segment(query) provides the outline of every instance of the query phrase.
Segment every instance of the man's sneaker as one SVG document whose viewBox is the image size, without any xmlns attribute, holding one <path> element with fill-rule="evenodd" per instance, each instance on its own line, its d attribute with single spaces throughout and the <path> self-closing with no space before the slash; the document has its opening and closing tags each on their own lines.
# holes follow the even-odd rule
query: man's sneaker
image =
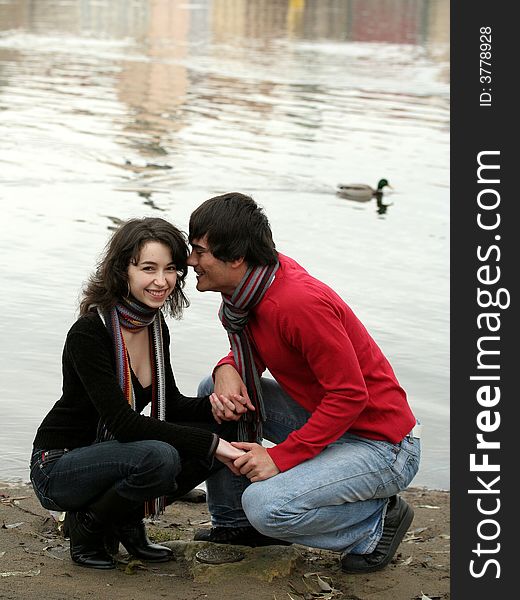
<svg viewBox="0 0 520 600">
<path fill-rule="evenodd" d="M 223 527 L 217 526 L 210 529 L 201 529 L 197 530 L 194 536 L 194 541 L 208 541 L 221 544 L 243 545 L 252 547 L 274 545 L 291 545 L 291 542 L 286 541 L 266 536 L 262 534 L 251 526 L 233 527 Z"/>
<path fill-rule="evenodd" d="M 385 567 L 391 560 L 395 554 L 399 545 L 412 522 L 414 515 L 414 511 L 401 496 L 394 496 L 389 499 L 389 503 L 384 522 L 382 536 L 375 549 L 372 553 L 363 555 L 359 554 L 351 554 L 345 553 L 341 555 L 341 562 L 342 570 L 348 573 L 366 573 L 379 570 Z"/>
</svg>

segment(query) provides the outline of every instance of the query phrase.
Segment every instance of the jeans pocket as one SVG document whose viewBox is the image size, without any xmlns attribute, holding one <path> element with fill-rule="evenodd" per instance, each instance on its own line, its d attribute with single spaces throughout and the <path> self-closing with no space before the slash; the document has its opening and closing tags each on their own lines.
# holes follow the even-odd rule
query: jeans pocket
<svg viewBox="0 0 520 600">
<path fill-rule="evenodd" d="M 55 503 L 52 499 L 48 497 L 48 493 L 51 475 L 55 465 L 65 452 L 64 450 L 53 450 L 49 451 L 34 451 L 31 463 L 30 478 L 35 494 L 43 507 L 49 510 L 56 510 L 61 511 L 63 509 Z"/>
<path fill-rule="evenodd" d="M 388 466 L 393 469 L 395 465 L 399 458 L 399 455 L 401 451 L 400 445 L 385 441 L 378 441 L 376 442 L 372 442 L 373 446 L 376 450 L 383 458 Z"/>
<path fill-rule="evenodd" d="M 406 438 L 401 443 L 399 452 L 393 468 L 399 478 L 401 485 L 401 489 L 405 489 L 411 482 L 415 476 L 418 470 L 420 461 L 420 440 L 415 438 L 411 440 Z"/>
</svg>

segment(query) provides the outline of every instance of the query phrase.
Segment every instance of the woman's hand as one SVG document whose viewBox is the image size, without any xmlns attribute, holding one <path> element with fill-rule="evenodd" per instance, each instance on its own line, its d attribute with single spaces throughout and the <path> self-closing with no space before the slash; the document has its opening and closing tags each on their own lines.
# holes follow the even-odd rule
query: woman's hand
<svg viewBox="0 0 520 600">
<path fill-rule="evenodd" d="M 212 406 L 212 413 L 216 422 L 220 424 L 224 421 L 238 421 L 242 415 L 249 410 L 256 410 L 248 395 L 246 387 L 240 376 L 234 367 L 230 365 L 222 365 L 215 370 L 215 376 L 214 393 L 210 395 L 210 402 Z"/>
<path fill-rule="evenodd" d="M 232 395 L 229 397 L 222 395 L 218 396 L 216 393 L 212 393 L 209 398 L 212 406 L 212 413 L 216 422 L 220 424 L 224 421 L 238 421 L 244 413 L 248 411 L 247 401 L 243 396 L 237 395 Z M 253 411 L 255 407 L 251 405 Z"/>
<path fill-rule="evenodd" d="M 234 474 L 239 475 L 241 474 L 239 470 L 233 465 L 233 461 L 245 454 L 243 450 L 235 447 L 225 440 L 220 438 L 217 448 L 215 452 L 215 457 L 227 466 Z"/>
</svg>

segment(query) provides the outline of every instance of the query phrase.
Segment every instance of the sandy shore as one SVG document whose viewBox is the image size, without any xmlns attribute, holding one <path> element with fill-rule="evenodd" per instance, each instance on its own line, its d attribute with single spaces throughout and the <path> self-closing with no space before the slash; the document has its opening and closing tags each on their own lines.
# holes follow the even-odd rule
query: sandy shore
<svg viewBox="0 0 520 600">
<path fill-rule="evenodd" d="M 243 555 L 243 560 L 228 564 L 212 565 L 201 563 L 194 554 L 209 544 L 192 541 L 194 529 L 209 525 L 206 503 L 179 502 L 169 507 L 159 521 L 147 526 L 150 536 L 171 546 L 176 554 L 175 560 L 157 566 L 128 560 L 123 554 L 117 568 L 109 571 L 98 571 L 77 566 L 70 561 L 68 544 L 47 511 L 40 506 L 28 484 L 0 484 L 0 599 L 5 600 L 89 600 L 109 597 L 116 600 L 156 600 L 164 597 L 179 600 L 214 599 L 239 600 L 305 600 L 313 598 L 352 600 L 383 600 L 448 599 L 450 585 L 449 492 L 410 487 L 403 495 L 415 509 L 415 518 L 392 563 L 384 570 L 367 575 L 347 575 L 341 572 L 337 554 L 298 546 L 257 548 L 236 547 Z"/>
</svg>

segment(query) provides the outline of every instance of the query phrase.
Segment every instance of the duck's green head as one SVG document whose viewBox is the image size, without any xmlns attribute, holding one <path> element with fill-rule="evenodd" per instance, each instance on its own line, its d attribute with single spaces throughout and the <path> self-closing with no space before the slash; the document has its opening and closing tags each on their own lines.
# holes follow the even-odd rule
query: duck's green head
<svg viewBox="0 0 520 600">
<path fill-rule="evenodd" d="M 378 183 L 377 188 L 378 190 L 382 190 L 385 187 L 390 185 L 387 179 L 380 179 Z"/>
</svg>

